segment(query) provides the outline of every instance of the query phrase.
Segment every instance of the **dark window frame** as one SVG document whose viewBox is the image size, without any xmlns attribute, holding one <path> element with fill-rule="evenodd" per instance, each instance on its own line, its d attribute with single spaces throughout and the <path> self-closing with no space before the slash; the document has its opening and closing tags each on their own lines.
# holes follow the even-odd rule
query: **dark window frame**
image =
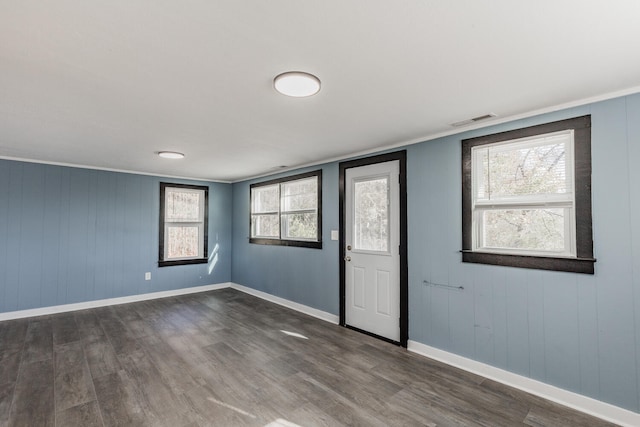
<svg viewBox="0 0 640 427">
<path fill-rule="evenodd" d="M 160 182 L 159 237 L 159 257 L 158 266 L 161 267 L 181 265 L 201 264 L 208 262 L 208 193 L 209 187 L 205 186 Z M 165 237 L 164 233 L 165 225 L 165 198 L 166 188 L 175 188 L 190 189 L 204 191 L 204 201 L 203 248 L 203 253 L 204 257 L 198 258 L 183 259 L 177 260 L 165 260 L 164 255 Z"/>
<path fill-rule="evenodd" d="M 256 183 L 250 185 L 249 194 L 249 243 L 264 245 L 289 246 L 294 247 L 301 247 L 318 249 L 322 249 L 322 169 L 313 171 L 289 176 Z M 281 184 L 287 182 L 309 178 L 317 176 L 317 240 L 304 240 L 282 239 L 282 231 L 281 218 L 282 214 L 280 205 L 278 210 L 279 222 L 279 238 L 257 238 L 251 237 L 252 205 L 251 199 L 252 189 L 261 187 Z M 281 198 L 279 204 L 281 203 Z"/>
<path fill-rule="evenodd" d="M 462 261 L 464 262 L 547 270 L 594 274 L 594 269 L 592 221 L 591 178 L 592 171 L 591 158 L 591 115 L 568 119 L 489 135 L 462 140 Z M 574 130 L 574 180 L 576 227 L 576 257 L 531 256 L 482 252 L 473 250 L 472 241 L 472 164 L 471 148 L 478 146 L 544 134 L 565 130 Z"/>
</svg>

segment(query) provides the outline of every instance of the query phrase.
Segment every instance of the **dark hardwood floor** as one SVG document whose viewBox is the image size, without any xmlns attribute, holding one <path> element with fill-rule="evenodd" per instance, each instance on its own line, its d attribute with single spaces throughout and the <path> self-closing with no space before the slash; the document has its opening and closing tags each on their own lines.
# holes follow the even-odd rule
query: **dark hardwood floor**
<svg viewBox="0 0 640 427">
<path fill-rule="evenodd" d="M 0 322 L 0 426 L 109 426 L 116 425 L 183 426 L 405 426 L 604 426 L 610 424 L 489 380 L 422 357 L 392 345 L 230 289 L 27 319 Z"/>
</svg>

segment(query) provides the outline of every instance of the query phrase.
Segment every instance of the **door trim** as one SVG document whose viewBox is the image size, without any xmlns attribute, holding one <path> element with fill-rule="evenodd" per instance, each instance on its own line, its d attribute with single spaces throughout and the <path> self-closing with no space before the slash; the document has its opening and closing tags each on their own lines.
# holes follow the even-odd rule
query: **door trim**
<svg viewBox="0 0 640 427">
<path fill-rule="evenodd" d="M 408 341 L 408 267 L 407 254 L 408 250 L 407 239 L 407 187 L 406 164 L 406 150 L 368 157 L 349 161 L 341 162 L 339 166 L 339 240 L 340 248 L 339 252 L 340 278 L 340 302 L 339 325 L 371 335 L 376 335 L 346 325 L 345 294 L 346 287 L 345 266 L 345 225 L 344 221 L 345 213 L 345 173 L 347 169 L 398 160 L 400 172 L 399 186 L 400 210 L 400 317 L 399 321 L 400 329 L 400 341 L 394 343 L 406 348 Z"/>
</svg>

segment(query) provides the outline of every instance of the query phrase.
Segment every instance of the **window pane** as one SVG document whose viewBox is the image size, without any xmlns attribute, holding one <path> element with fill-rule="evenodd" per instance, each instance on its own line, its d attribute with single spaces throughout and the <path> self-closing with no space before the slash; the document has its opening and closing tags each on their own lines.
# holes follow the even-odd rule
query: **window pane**
<svg viewBox="0 0 640 427">
<path fill-rule="evenodd" d="M 283 226 L 282 237 L 288 239 L 306 239 L 317 240 L 317 213 L 301 213 L 299 214 L 284 214 L 282 217 Z"/>
<path fill-rule="evenodd" d="M 186 191 L 178 189 L 166 189 L 165 220 L 168 222 L 197 222 L 201 221 L 200 214 L 200 202 L 201 192 L 196 192 Z"/>
<path fill-rule="evenodd" d="M 489 200 L 489 151 L 486 147 L 482 149 L 477 149 L 474 155 L 476 155 L 474 167 L 478 168 L 476 180 L 475 179 L 476 187 L 477 199 L 484 200 Z"/>
<path fill-rule="evenodd" d="M 565 251 L 565 229 L 565 209 L 515 209 L 513 210 L 492 210 L 483 212 L 484 243 L 482 246 L 486 248 L 498 248 L 521 249 L 540 251 Z"/>
<path fill-rule="evenodd" d="M 282 183 L 282 210 L 285 211 L 308 210 L 316 209 L 317 205 L 317 184 L 318 180 L 315 176 L 310 178 Z"/>
<path fill-rule="evenodd" d="M 566 151 L 572 134 L 566 134 L 548 136 L 535 141 L 526 141 L 507 145 L 484 148 L 477 154 L 476 165 L 479 169 L 478 184 L 476 189 L 478 198 L 494 200 L 504 198 L 535 194 L 564 194 L 571 191 L 570 184 L 567 179 Z"/>
<path fill-rule="evenodd" d="M 251 226 L 251 237 L 258 237 L 279 238 L 279 227 L 278 214 L 272 214 L 270 215 L 252 215 Z"/>
<path fill-rule="evenodd" d="M 279 199 L 279 185 L 275 185 L 253 188 L 251 189 L 252 209 L 252 213 L 257 213 L 278 212 L 280 200 Z"/>
<path fill-rule="evenodd" d="M 389 216 L 388 207 L 388 177 L 355 182 L 354 195 L 354 243 L 355 249 L 377 251 L 388 251 L 388 240 L 389 236 L 388 229 Z"/>
<path fill-rule="evenodd" d="M 168 259 L 192 257 L 199 257 L 199 234 L 197 226 L 168 226 L 168 240 L 167 257 Z"/>
</svg>

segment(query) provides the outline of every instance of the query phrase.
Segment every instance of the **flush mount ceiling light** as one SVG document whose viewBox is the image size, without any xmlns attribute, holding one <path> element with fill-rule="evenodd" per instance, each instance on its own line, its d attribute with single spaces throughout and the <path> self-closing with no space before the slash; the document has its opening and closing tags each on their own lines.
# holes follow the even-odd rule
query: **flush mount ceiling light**
<svg viewBox="0 0 640 427">
<path fill-rule="evenodd" d="M 314 95 L 319 92 L 321 83 L 317 77 L 309 73 L 297 71 L 299 72 L 285 72 L 275 77 L 274 82 L 274 88 L 279 92 L 285 95 L 293 97 L 305 97 Z"/>
<path fill-rule="evenodd" d="M 159 157 L 170 159 L 181 159 L 185 157 L 186 156 L 182 153 L 169 151 L 161 151 L 157 153 Z"/>
</svg>

